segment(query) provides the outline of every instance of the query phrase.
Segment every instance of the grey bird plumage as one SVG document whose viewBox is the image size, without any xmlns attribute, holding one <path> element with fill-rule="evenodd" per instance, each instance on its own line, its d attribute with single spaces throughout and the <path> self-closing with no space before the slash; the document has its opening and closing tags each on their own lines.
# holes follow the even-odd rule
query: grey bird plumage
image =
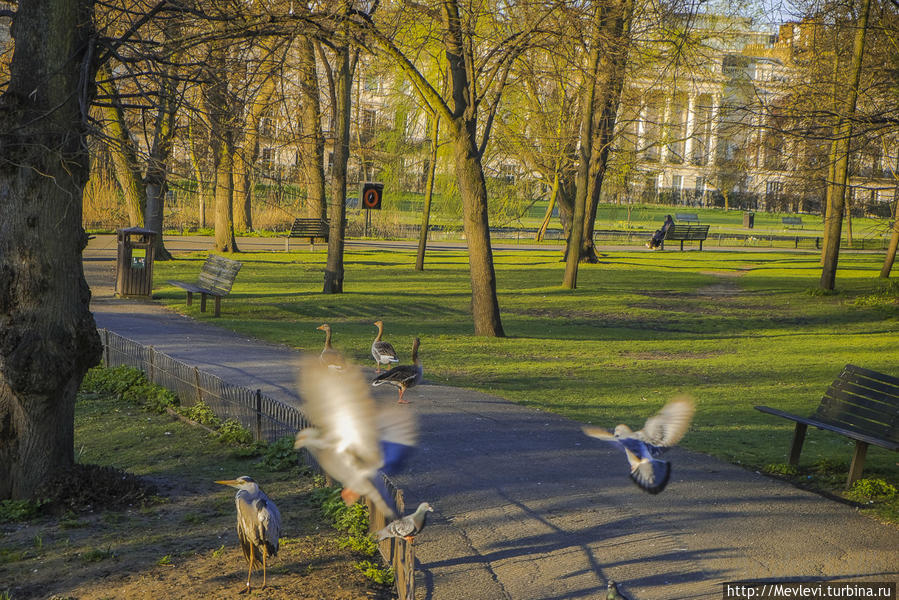
<svg viewBox="0 0 899 600">
<path fill-rule="evenodd" d="M 425 526 L 426 518 L 428 512 L 433 512 L 433 508 L 426 502 L 422 502 L 418 507 L 414 513 L 393 521 L 377 532 L 377 540 L 381 541 L 390 537 L 403 538 L 412 543 L 414 536 L 418 534 Z"/>
<path fill-rule="evenodd" d="M 417 336 L 413 341 L 412 354 L 413 365 L 400 365 L 392 368 L 388 371 L 377 376 L 372 382 L 372 386 L 379 386 L 385 384 L 393 385 L 398 388 L 398 402 L 403 404 L 408 403 L 403 397 L 406 390 L 419 384 L 423 378 L 423 369 L 418 355 L 418 351 L 420 346 L 420 340 Z"/>
<path fill-rule="evenodd" d="M 583 430 L 586 435 L 618 445 L 624 450 L 631 468 L 630 477 L 643 490 L 651 494 L 660 493 L 667 485 L 670 478 L 671 466 L 669 462 L 658 458 L 670 447 L 677 443 L 683 437 L 690 425 L 695 410 L 693 402 L 684 396 L 667 403 L 656 415 L 648 418 L 642 430 L 632 431 L 627 425 L 618 424 L 612 433 L 600 427 L 584 426 Z"/>
<path fill-rule="evenodd" d="M 235 498 L 237 513 L 237 530 L 243 553 L 249 565 L 246 589 L 250 590 L 250 579 L 252 570 L 261 566 L 263 570 L 263 578 L 262 589 L 266 584 L 267 559 L 277 555 L 279 547 L 279 539 L 281 532 L 281 516 L 278 508 L 251 477 L 242 476 L 232 480 L 220 480 L 215 483 L 238 488 Z"/>
<path fill-rule="evenodd" d="M 388 365 L 399 362 L 396 351 L 390 343 L 382 340 L 383 330 L 383 322 L 379 320 L 373 323 L 378 329 L 378 333 L 371 346 L 371 353 L 376 363 L 377 373 L 380 373 L 382 365 Z"/>
</svg>

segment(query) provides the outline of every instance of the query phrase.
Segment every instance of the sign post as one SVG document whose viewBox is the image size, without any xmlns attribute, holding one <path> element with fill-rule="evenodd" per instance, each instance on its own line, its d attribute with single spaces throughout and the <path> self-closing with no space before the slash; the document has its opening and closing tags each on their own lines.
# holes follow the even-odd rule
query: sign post
<svg viewBox="0 0 899 600">
<path fill-rule="evenodd" d="M 368 238 L 371 224 L 371 210 L 381 210 L 382 196 L 384 184 L 375 182 L 364 182 L 360 193 L 361 205 L 363 210 L 365 210 L 365 223 L 363 235 Z"/>
</svg>

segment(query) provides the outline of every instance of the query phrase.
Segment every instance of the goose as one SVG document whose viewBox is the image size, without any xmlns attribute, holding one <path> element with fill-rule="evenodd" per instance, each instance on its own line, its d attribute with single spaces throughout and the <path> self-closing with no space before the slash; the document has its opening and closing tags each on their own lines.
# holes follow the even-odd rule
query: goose
<svg viewBox="0 0 899 600">
<path fill-rule="evenodd" d="M 331 346 L 332 331 L 329 324 L 322 324 L 316 329 L 325 331 L 326 335 L 324 347 L 320 355 L 320 359 L 321 363 L 329 368 L 337 370 L 342 370 L 345 365 L 345 361 L 341 354 Z"/>
<path fill-rule="evenodd" d="M 377 374 L 381 372 L 381 365 L 388 365 L 392 363 L 398 363 L 397 353 L 392 345 L 388 342 L 382 340 L 383 330 L 383 322 L 380 319 L 373 324 L 378 327 L 378 332 L 377 336 L 372 343 L 371 349 L 371 353 L 376 363 Z"/>
<path fill-rule="evenodd" d="M 418 350 L 421 342 L 417 336 L 414 340 L 412 350 L 412 365 L 402 365 L 391 368 L 390 370 L 377 376 L 372 382 L 372 386 L 379 386 L 383 384 L 388 384 L 396 386 L 399 391 L 398 403 L 409 403 L 402 398 L 406 389 L 416 386 L 422 381 L 423 371 L 418 355 Z"/>
</svg>

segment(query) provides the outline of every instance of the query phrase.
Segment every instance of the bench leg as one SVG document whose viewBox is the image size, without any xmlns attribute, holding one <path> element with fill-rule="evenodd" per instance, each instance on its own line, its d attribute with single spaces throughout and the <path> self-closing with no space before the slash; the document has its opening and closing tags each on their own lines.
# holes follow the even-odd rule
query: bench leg
<svg viewBox="0 0 899 600">
<path fill-rule="evenodd" d="M 866 442 L 856 441 L 855 450 L 849 471 L 846 487 L 848 488 L 861 476 L 866 456 L 868 445 Z"/>
<path fill-rule="evenodd" d="M 186 305 L 191 307 L 193 298 L 193 294 L 191 291 L 187 291 L 187 298 Z"/>
<path fill-rule="evenodd" d="M 800 455 L 806 434 L 807 428 L 807 424 L 797 422 L 795 426 L 794 434 L 788 459 L 789 465 L 798 465 Z"/>
<path fill-rule="evenodd" d="M 214 316 L 219 318 L 220 314 L 220 309 L 221 297 L 219 296 L 215 296 Z"/>
<path fill-rule="evenodd" d="M 207 296 L 205 293 L 201 293 L 201 309 L 200 307 L 201 312 L 205 312 L 206 308 L 206 300 Z"/>
<path fill-rule="evenodd" d="M 684 247 L 684 242 L 682 239 L 680 242 L 680 250 L 683 251 Z"/>
<path fill-rule="evenodd" d="M 702 251 L 703 241 L 704 240 L 699 240 L 699 250 Z"/>
</svg>

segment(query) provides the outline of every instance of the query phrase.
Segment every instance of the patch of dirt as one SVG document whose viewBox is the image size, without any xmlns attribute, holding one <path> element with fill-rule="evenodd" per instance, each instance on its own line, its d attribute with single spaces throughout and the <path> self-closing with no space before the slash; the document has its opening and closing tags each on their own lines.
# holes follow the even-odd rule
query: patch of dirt
<svg viewBox="0 0 899 600">
<path fill-rule="evenodd" d="M 0 525 L 0 594 L 6 591 L 13 600 L 48 599 L 66 600 L 199 599 L 248 597 L 273 600 L 318 599 L 324 600 L 393 599 L 394 591 L 368 581 L 353 564 L 360 558 L 339 546 L 336 532 L 321 524 L 317 507 L 311 503 L 308 493 L 312 485 L 295 479 L 264 483 L 264 488 L 279 506 L 284 523 L 279 554 L 269 565 L 266 589 L 258 589 L 262 582 L 262 572 L 253 572 L 251 595 L 237 596 L 246 584 L 247 564 L 238 545 L 232 489 L 210 484 L 167 482 L 179 493 L 164 496 L 149 506 L 113 509 L 92 498 L 91 510 L 25 523 Z M 118 489 L 114 482 L 104 494 L 109 498 L 129 498 L 133 481 Z M 75 497 L 85 498 L 84 485 L 76 483 Z"/>
</svg>

